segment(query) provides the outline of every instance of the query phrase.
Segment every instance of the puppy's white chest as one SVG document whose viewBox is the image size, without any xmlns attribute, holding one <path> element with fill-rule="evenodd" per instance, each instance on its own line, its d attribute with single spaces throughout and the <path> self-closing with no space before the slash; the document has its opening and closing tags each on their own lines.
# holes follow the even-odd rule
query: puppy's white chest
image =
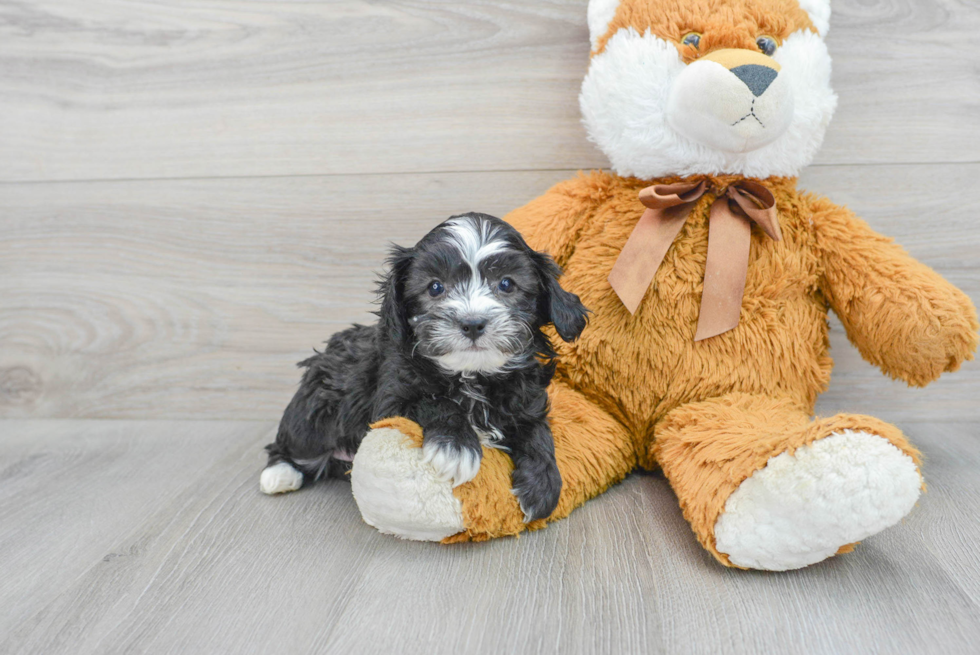
<svg viewBox="0 0 980 655">
<path fill-rule="evenodd" d="M 502 432 L 490 423 L 488 400 L 482 388 L 472 382 L 471 378 L 464 376 L 462 392 L 469 400 L 468 414 L 470 425 L 478 436 L 482 445 L 493 448 L 508 450 L 500 443 L 504 438 Z"/>
</svg>

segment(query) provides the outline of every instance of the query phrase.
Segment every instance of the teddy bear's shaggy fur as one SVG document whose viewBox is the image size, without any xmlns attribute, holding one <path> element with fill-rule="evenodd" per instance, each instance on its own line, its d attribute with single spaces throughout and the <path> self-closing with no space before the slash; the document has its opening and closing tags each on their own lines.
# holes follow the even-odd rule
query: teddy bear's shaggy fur
<svg viewBox="0 0 980 655">
<path fill-rule="evenodd" d="M 829 0 L 593 0 L 588 14 L 594 55 L 581 97 L 589 134 L 610 157 L 615 172 L 594 172 L 563 182 L 507 217 L 533 247 L 551 253 L 566 272 L 562 280 L 593 312 L 591 324 L 576 343 L 559 345 L 560 364 L 550 392 L 552 433 L 564 486 L 558 508 L 548 521 L 561 518 L 638 467 L 663 469 L 698 540 L 724 565 L 777 570 L 804 566 L 849 549 L 851 544 L 899 521 L 915 505 L 921 485 L 918 453 L 896 427 L 872 417 L 852 414 L 813 418 L 814 403 L 829 381 L 828 309 L 834 309 L 861 355 L 891 376 L 920 387 L 971 358 L 978 342 L 976 312 L 966 296 L 844 208 L 797 188 L 796 174 L 814 155 L 834 106 L 823 36 L 829 20 Z M 710 191 L 696 202 L 634 315 L 625 308 L 606 278 L 644 209 L 638 192 L 649 185 L 706 179 L 720 190 L 747 176 L 758 180 L 774 194 L 782 239 L 776 242 L 753 225 L 746 283 L 738 326 L 705 341 L 695 341 L 709 235 L 708 210 L 716 196 Z M 410 459 L 422 437 L 417 425 L 395 417 L 375 426 L 354 462 L 354 492 L 366 520 L 385 532 L 445 541 L 480 540 L 542 527 L 545 520 L 526 525 L 510 488 L 510 461 L 503 452 L 487 450 L 477 479 L 452 491 L 440 491 Z M 697 70 L 724 77 L 724 69 L 692 65 L 718 49 L 758 51 L 770 36 L 781 48 L 772 57 L 796 106 L 771 109 L 786 124 L 778 135 L 750 125 L 735 135 L 745 143 L 742 150 L 699 138 L 668 110 L 681 75 Z M 706 101 L 704 111 L 726 112 Z"/>
</svg>

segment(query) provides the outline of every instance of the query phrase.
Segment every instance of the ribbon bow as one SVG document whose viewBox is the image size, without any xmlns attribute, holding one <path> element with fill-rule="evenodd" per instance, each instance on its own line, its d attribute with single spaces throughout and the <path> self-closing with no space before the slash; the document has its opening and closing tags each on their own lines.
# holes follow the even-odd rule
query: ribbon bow
<svg viewBox="0 0 980 655">
<path fill-rule="evenodd" d="M 747 273 L 750 244 L 751 221 L 757 223 L 771 239 L 779 241 L 781 237 L 773 193 L 760 183 L 749 180 L 740 180 L 723 189 L 711 187 L 706 179 L 693 183 L 686 182 L 664 185 L 655 185 L 642 189 L 638 197 L 646 209 L 622 250 L 608 278 L 612 287 L 631 314 L 635 312 L 652 281 L 672 242 L 683 226 L 695 202 L 709 191 L 717 197 L 711 206 L 709 218 L 709 238 L 703 290 L 695 342 L 729 331 L 737 326 Z"/>
</svg>

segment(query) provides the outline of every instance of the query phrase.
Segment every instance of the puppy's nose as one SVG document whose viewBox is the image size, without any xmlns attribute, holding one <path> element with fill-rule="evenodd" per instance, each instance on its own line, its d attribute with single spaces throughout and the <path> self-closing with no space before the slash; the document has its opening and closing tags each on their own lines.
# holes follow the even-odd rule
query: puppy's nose
<svg viewBox="0 0 980 655">
<path fill-rule="evenodd" d="M 475 342 L 484 333 L 487 323 L 487 319 L 478 317 L 472 317 L 470 318 L 466 318 L 460 321 L 460 327 L 463 334 Z"/>
<path fill-rule="evenodd" d="M 775 70 L 765 66 L 753 64 L 734 67 L 729 71 L 743 82 L 751 91 L 757 97 L 761 96 L 776 78 L 779 73 Z"/>
</svg>

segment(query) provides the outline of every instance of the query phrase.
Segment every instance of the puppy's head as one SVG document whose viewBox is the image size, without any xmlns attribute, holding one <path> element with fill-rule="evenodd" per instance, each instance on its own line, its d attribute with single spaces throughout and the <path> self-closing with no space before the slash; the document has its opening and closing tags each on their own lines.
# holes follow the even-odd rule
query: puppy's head
<svg viewBox="0 0 980 655">
<path fill-rule="evenodd" d="M 565 342 L 577 338 L 587 323 L 587 311 L 576 296 L 562 289 L 558 283 L 561 270 L 548 255 L 531 250 L 517 231 L 501 220 L 485 214 L 470 213 L 450 218 L 427 234 L 413 249 L 394 247 L 389 258 L 389 272 L 382 284 L 381 326 L 392 339 L 450 372 L 494 373 L 531 363 L 537 351 L 536 337 L 544 324 L 551 323 Z"/>
</svg>

